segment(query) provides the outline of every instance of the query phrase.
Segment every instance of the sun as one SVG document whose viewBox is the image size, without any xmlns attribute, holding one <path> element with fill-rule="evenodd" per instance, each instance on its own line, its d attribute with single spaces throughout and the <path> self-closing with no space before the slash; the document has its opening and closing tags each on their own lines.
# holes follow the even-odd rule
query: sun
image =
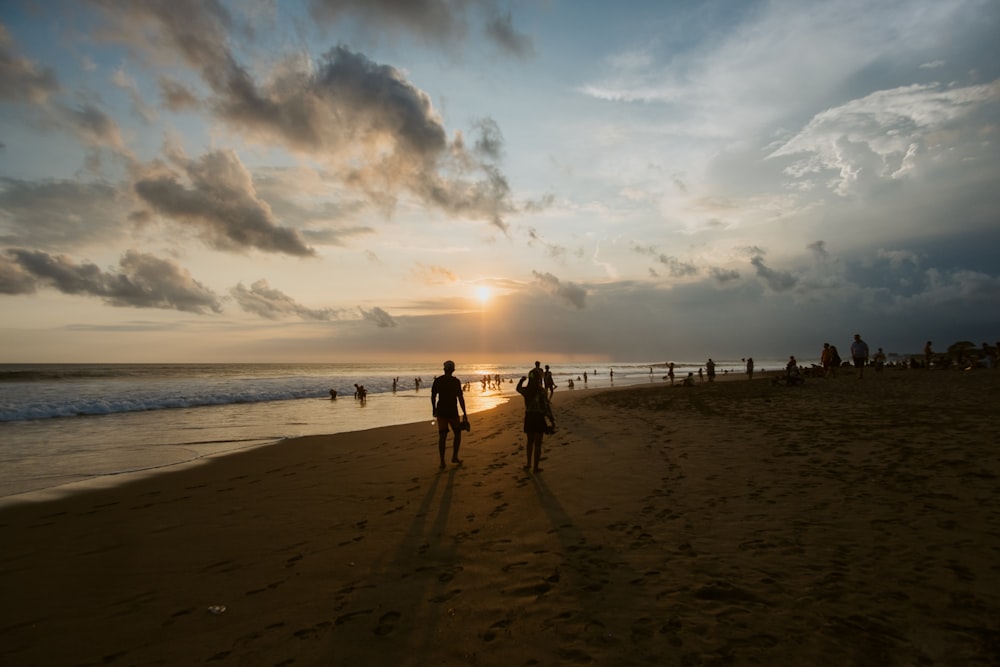
<svg viewBox="0 0 1000 667">
<path fill-rule="evenodd" d="M 481 304 L 485 305 L 489 300 L 491 296 L 491 289 L 487 286 L 481 286 L 477 288 L 477 297 Z"/>
</svg>

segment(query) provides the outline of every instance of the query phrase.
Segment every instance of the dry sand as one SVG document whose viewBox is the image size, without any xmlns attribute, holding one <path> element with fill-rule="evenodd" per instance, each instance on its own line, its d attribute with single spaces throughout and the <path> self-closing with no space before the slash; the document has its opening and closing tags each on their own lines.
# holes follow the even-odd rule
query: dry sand
<svg viewBox="0 0 1000 667">
<path fill-rule="evenodd" d="M 559 433 L 546 439 L 542 473 L 525 474 L 519 401 L 476 417 L 462 450 L 464 465 L 438 472 L 435 432 L 429 423 L 289 441 L 117 487 L 0 511 L 0 664 L 5 665 L 786 665 L 1000 665 L 1000 373 L 888 371 L 858 381 L 849 376 L 778 388 L 765 379 L 671 388 L 662 384 L 617 390 L 555 393 Z"/>
</svg>

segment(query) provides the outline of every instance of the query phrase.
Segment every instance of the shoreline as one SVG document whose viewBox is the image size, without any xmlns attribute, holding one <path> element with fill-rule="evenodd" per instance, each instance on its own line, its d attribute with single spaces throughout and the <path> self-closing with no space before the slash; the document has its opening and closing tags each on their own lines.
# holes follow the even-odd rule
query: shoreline
<svg viewBox="0 0 1000 667">
<path fill-rule="evenodd" d="M 0 613 L 0 662 L 14 664 L 187 664 L 209 660 L 223 664 L 553 664 L 559 662 L 606 664 L 993 664 L 999 635 L 1000 470 L 997 373 L 902 372 L 775 387 L 769 381 L 700 383 L 691 388 L 654 384 L 559 394 L 554 401 L 559 432 L 545 439 L 541 474 L 524 473 L 520 400 L 480 413 L 462 446 L 463 465 L 437 471 L 436 431 L 423 423 L 288 440 L 157 475 L 46 502 L 0 508 L 4 540 L 0 581 L 6 603 Z"/>
<path fill-rule="evenodd" d="M 162 474 L 176 467 L 198 465 L 207 459 L 262 446 L 269 446 L 295 437 L 359 431 L 377 427 L 420 422 L 429 414 L 429 388 L 420 391 L 406 390 L 373 394 L 364 405 L 348 395 L 335 400 L 310 398 L 279 401 L 143 411 L 117 414 L 56 418 L 50 423 L 35 421 L 0 424 L 6 447 L 1 453 L 7 466 L 0 470 L 0 506 L 53 499 L 93 487 L 114 486 L 134 477 Z M 473 382 L 466 395 L 470 416 L 517 396 L 513 383 L 504 384 L 502 388 L 483 391 Z M 604 379 L 570 389 L 563 382 L 558 395 L 662 382 L 662 380 L 634 376 L 618 380 L 618 387 Z M 17 443 L 16 451 L 11 451 L 10 444 Z"/>
</svg>

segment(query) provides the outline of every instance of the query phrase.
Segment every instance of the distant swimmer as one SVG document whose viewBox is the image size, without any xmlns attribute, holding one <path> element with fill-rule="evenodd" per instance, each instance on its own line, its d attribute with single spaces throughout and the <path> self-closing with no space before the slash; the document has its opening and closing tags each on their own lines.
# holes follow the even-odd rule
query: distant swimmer
<svg viewBox="0 0 1000 667">
<path fill-rule="evenodd" d="M 329 392 L 331 400 L 336 400 L 337 396 L 337 392 L 336 390 L 331 388 Z"/>
</svg>

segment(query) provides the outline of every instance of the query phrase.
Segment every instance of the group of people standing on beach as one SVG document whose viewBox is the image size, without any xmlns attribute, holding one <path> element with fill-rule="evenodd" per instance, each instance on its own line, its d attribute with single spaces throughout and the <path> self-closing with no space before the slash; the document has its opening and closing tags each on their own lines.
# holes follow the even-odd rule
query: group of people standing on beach
<svg viewBox="0 0 1000 667">
<path fill-rule="evenodd" d="M 522 376 L 516 387 L 517 392 L 522 395 L 525 403 L 523 430 L 527 437 L 525 470 L 541 471 L 539 465 L 544 435 L 555 432 L 555 420 L 552 413 L 550 399 L 556 387 L 547 366 L 543 372 L 538 361 L 526 376 Z M 459 455 L 463 431 L 471 430 L 468 420 L 462 382 L 454 376 L 455 362 L 448 360 L 443 363 L 444 374 L 434 379 L 431 392 L 432 414 L 438 424 L 438 448 L 441 468 L 446 468 L 445 459 L 449 429 L 453 434 L 451 463 L 462 464 Z"/>
</svg>

